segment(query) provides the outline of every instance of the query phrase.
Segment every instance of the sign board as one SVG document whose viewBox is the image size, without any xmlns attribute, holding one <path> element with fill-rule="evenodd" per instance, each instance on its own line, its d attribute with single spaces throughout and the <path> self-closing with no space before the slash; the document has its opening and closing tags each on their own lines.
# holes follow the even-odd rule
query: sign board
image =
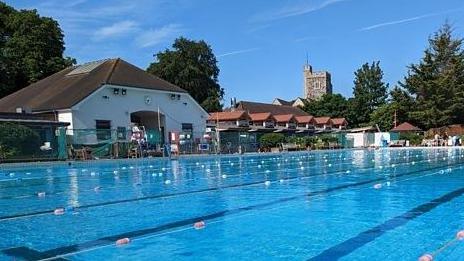
<svg viewBox="0 0 464 261">
<path fill-rule="evenodd" d="M 199 150 L 202 151 L 208 151 L 209 149 L 209 144 L 199 144 L 198 147 L 199 145 Z"/>
</svg>

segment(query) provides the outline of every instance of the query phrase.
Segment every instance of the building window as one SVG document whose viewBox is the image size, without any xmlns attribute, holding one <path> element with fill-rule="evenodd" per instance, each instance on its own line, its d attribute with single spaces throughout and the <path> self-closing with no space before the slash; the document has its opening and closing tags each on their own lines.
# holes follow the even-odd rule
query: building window
<svg viewBox="0 0 464 261">
<path fill-rule="evenodd" d="M 182 123 L 182 132 L 187 132 L 192 133 L 193 131 L 193 124 L 191 123 Z"/>
<path fill-rule="evenodd" d="M 107 120 L 96 120 L 96 129 L 97 139 L 100 140 L 107 140 L 111 139 L 111 121 Z"/>
</svg>

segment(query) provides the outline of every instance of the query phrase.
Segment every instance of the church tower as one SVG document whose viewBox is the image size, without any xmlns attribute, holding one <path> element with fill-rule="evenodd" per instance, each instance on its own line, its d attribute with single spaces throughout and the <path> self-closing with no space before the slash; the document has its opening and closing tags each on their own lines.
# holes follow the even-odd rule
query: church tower
<svg viewBox="0 0 464 261">
<path fill-rule="evenodd" d="M 332 92 L 331 76 L 329 72 L 325 71 L 313 72 L 312 67 L 309 63 L 307 58 L 306 63 L 303 68 L 304 84 L 304 90 L 303 92 L 304 98 L 311 100 L 315 100 L 320 98 L 327 93 L 331 94 Z"/>
</svg>

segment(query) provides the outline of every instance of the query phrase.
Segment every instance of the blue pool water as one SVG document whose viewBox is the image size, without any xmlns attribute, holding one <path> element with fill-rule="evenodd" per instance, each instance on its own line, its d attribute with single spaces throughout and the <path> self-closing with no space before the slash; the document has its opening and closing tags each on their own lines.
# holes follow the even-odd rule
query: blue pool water
<svg viewBox="0 0 464 261">
<path fill-rule="evenodd" d="M 348 150 L 236 156 L 215 156 L 182 158 L 177 161 L 158 159 L 129 160 L 74 163 L 70 166 L 64 163 L 12 166 L 0 166 L 0 260 L 106 260 L 113 259 L 136 260 L 381 260 L 417 260 L 423 253 L 432 253 L 437 260 L 463 260 L 464 241 L 455 240 L 456 233 L 464 228 L 464 151 L 458 148 L 425 149 Z M 127 237 L 132 240 L 128 245 L 116 246 L 115 240 Z M 198 221 L 205 221 L 205 229 L 195 230 L 192 225 Z M 54 215 L 53 210 L 60 207 L 68 208 L 64 215 Z M 45 197 L 38 197 L 38 192 L 45 192 Z"/>
</svg>

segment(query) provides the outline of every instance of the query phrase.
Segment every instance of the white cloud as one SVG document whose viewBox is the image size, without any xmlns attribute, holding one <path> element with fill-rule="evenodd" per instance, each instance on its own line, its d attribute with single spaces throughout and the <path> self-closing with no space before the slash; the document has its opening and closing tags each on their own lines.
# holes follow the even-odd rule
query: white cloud
<svg viewBox="0 0 464 261">
<path fill-rule="evenodd" d="M 411 22 L 422 19 L 441 15 L 445 14 L 462 10 L 462 8 L 457 8 L 459 9 L 453 9 L 442 12 L 432 13 L 416 16 L 397 20 L 380 23 L 365 27 L 358 29 L 358 31 L 368 31 L 387 26 L 394 25 Z"/>
<path fill-rule="evenodd" d="M 148 30 L 140 34 L 136 39 L 136 43 L 138 46 L 143 48 L 153 46 L 170 39 L 175 37 L 183 31 L 183 29 L 181 25 L 177 24 L 170 24 L 157 29 Z"/>
<path fill-rule="evenodd" d="M 272 10 L 267 12 L 261 13 L 254 15 L 251 19 L 252 22 L 267 22 L 295 16 L 303 15 L 312 12 L 325 8 L 336 3 L 345 1 L 347 0 L 325 0 L 320 2 L 317 4 L 313 4 L 313 2 L 309 3 L 308 1 L 303 1 L 296 5 L 283 7 L 277 10 Z"/>
<path fill-rule="evenodd" d="M 256 51 L 260 49 L 261 48 L 248 48 L 250 49 L 245 49 L 233 51 L 225 53 L 218 55 L 217 56 L 218 58 L 221 57 L 229 56 L 234 55 L 246 53 Z"/>
<path fill-rule="evenodd" d="M 120 21 L 122 22 L 117 22 L 109 26 L 103 27 L 97 30 L 94 34 L 95 39 L 97 40 L 101 40 L 107 38 L 115 37 L 123 35 L 132 33 L 138 30 L 138 26 L 136 22 L 132 21 Z"/>
<path fill-rule="evenodd" d="M 359 29 L 359 31 L 367 31 L 375 29 L 382 27 L 399 24 L 410 22 L 433 16 L 438 15 L 436 14 L 426 14 L 428 15 L 424 15 L 407 18 L 398 20 L 381 23 L 365 27 Z"/>
</svg>

